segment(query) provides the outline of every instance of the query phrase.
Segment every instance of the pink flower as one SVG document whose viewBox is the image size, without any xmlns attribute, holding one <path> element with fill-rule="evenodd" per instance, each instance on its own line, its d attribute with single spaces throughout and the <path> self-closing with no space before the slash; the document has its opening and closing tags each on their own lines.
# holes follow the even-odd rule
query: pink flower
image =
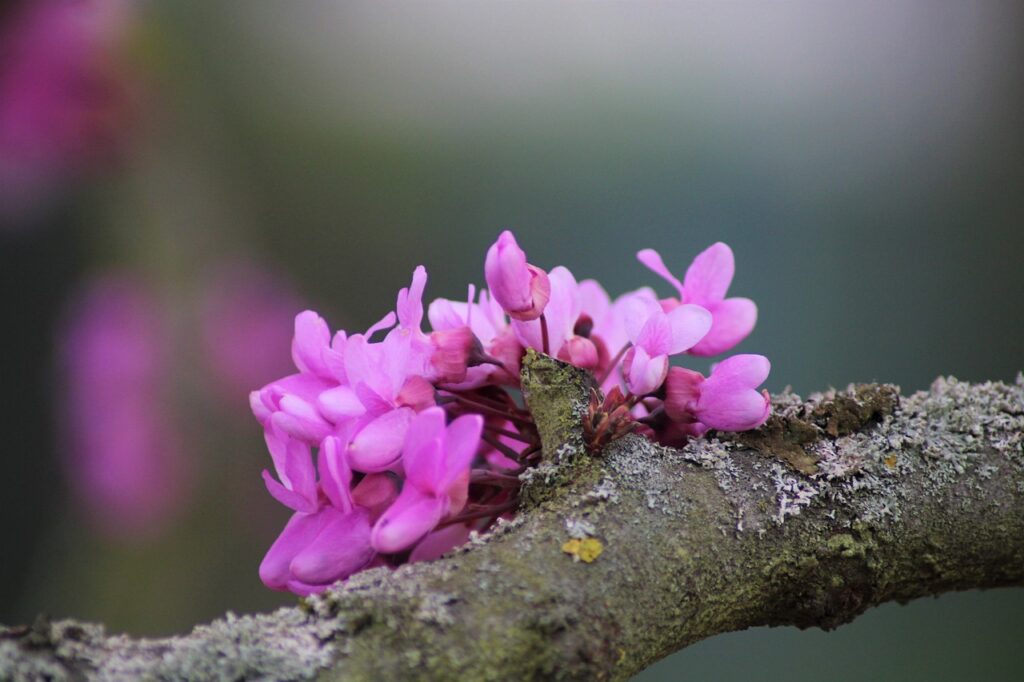
<svg viewBox="0 0 1024 682">
<path fill-rule="evenodd" d="M 16 215 L 35 207 L 35 203 L 62 181 L 104 161 L 117 148 L 127 122 L 125 84 L 113 59 L 114 46 L 124 31 L 127 4 L 114 0 L 39 0 L 20 3 L 4 13 L 7 22 L 0 31 L 3 56 L 0 60 L 0 208 L 14 211 Z"/>
<path fill-rule="evenodd" d="M 566 267 L 558 266 L 550 271 L 550 299 L 544 312 L 544 321 L 537 319 L 526 321 L 513 319 L 512 326 L 521 344 L 587 369 L 596 367 L 599 357 L 597 349 L 589 338 L 576 334 L 576 325 L 580 318 L 582 301 L 576 279 Z M 546 324 L 548 345 L 545 349 L 543 328 Z"/>
<path fill-rule="evenodd" d="M 475 341 L 472 345 L 479 343 L 480 356 L 470 365 L 468 359 L 465 378 L 458 382 L 445 381 L 454 388 L 463 389 L 476 388 L 490 382 L 501 384 L 518 385 L 520 360 L 523 351 L 502 309 L 486 290 L 480 291 L 478 302 L 473 303 L 474 287 L 470 286 L 468 301 L 464 302 L 436 298 L 429 306 L 428 317 L 435 334 L 443 334 L 450 331 L 469 329 Z M 498 364 L 486 361 L 488 359 L 496 360 Z M 475 351 L 471 345 L 470 356 Z"/>
<path fill-rule="evenodd" d="M 320 486 L 327 503 L 321 504 L 317 496 L 302 509 L 298 509 L 267 553 L 259 569 L 261 580 L 271 589 L 288 590 L 301 594 L 313 593 L 365 567 L 373 560 L 375 553 L 370 544 L 371 510 L 358 503 L 351 487 L 352 473 L 346 461 L 338 438 L 328 437 L 321 445 L 318 457 Z M 288 449 L 290 456 L 295 455 L 294 470 L 302 470 L 302 486 L 316 490 L 308 447 L 303 451 Z M 272 479 L 265 473 L 269 490 Z M 275 493 L 278 500 L 289 504 Z"/>
<path fill-rule="evenodd" d="M 547 274 L 539 268 L 527 263 L 525 254 L 518 245 L 512 232 L 505 230 L 488 250 L 485 263 L 485 277 L 492 296 L 513 319 L 523 321 L 535 320 L 544 313 L 551 293 Z"/>
<path fill-rule="evenodd" d="M 297 316 L 291 354 L 298 371 L 251 394 L 251 405 L 264 430 L 276 474 L 263 472 L 269 493 L 295 513 L 261 565 L 261 577 L 272 587 L 307 595 L 366 567 L 432 559 L 464 541 L 471 529 L 484 530 L 500 518 L 513 514 L 519 500 L 520 474 L 544 459 L 536 425 L 515 390 L 524 348 L 536 349 L 589 371 L 609 394 L 602 403 L 594 393 L 583 426 L 591 449 L 632 431 L 663 442 L 680 443 L 710 428 L 744 428 L 765 419 L 766 399 L 754 389 L 768 371 L 746 355 L 723 362 L 709 379 L 688 370 L 669 370 L 669 357 L 698 347 L 721 317 L 728 324 L 731 301 L 707 282 L 722 273 L 720 244 L 702 255 L 687 276 L 689 299 L 700 297 L 717 310 L 718 317 L 695 301 L 659 300 L 651 289 L 639 289 L 612 300 L 595 280 L 578 283 L 570 270 L 559 266 L 546 273 L 529 264 L 510 233 L 504 232 L 488 253 L 486 272 L 491 291 L 470 288 L 465 302 L 435 299 L 427 311 L 433 330 L 424 333 L 422 299 L 428 275 L 422 266 L 415 269 L 410 286 L 399 291 L 395 310 L 363 334 L 332 333 L 326 322 L 311 310 Z M 673 280 L 654 252 L 641 252 L 641 259 Z M 387 330 L 382 340 L 374 341 L 375 332 Z M 668 376 L 672 386 L 659 391 Z"/>
<path fill-rule="evenodd" d="M 697 304 L 709 310 L 714 318 L 712 328 L 702 340 L 689 350 L 690 354 L 701 356 L 712 356 L 728 350 L 738 344 L 752 331 L 757 319 L 757 309 L 752 300 L 745 298 L 724 298 L 734 275 L 735 266 L 733 253 L 725 243 L 718 242 L 697 256 L 688 269 L 682 283 L 668 270 L 659 254 L 654 249 L 644 249 L 637 253 L 638 259 L 651 270 L 662 277 L 676 288 L 680 299 L 665 299 L 662 303 L 668 310 L 682 303 Z"/>
<path fill-rule="evenodd" d="M 598 364 L 593 369 L 597 376 L 608 375 L 601 389 L 607 392 L 621 381 L 611 364 L 619 362 L 632 342 L 627 331 L 626 318 L 635 314 L 637 298 L 657 305 L 657 297 L 652 289 L 644 287 L 622 295 L 613 302 L 600 284 L 590 278 L 579 283 L 576 294 L 580 297 L 581 312 L 575 327 L 577 334 L 588 337 L 594 345 L 598 355 Z M 653 305 L 645 304 L 642 310 L 653 309 Z"/>
<path fill-rule="evenodd" d="M 279 481 L 275 480 L 267 470 L 263 470 L 263 478 L 268 491 L 272 496 L 284 505 L 298 512 L 309 513 L 315 512 L 319 506 L 317 482 L 312 463 L 310 446 L 302 441 L 286 435 L 281 429 L 272 426 L 265 430 L 265 438 Z"/>
<path fill-rule="evenodd" d="M 770 397 L 767 391 L 759 392 L 755 389 L 766 380 L 770 370 L 770 362 L 762 355 L 736 355 L 716 364 L 707 380 L 698 372 L 674 366 L 669 372 L 666 384 L 665 410 L 670 419 L 679 424 L 694 424 L 694 431 L 702 433 L 707 427 L 725 431 L 743 431 L 756 428 L 766 421 L 770 413 Z"/>
<path fill-rule="evenodd" d="M 403 464 L 405 472 L 405 483 L 399 497 L 375 524 L 371 539 L 373 547 L 378 551 L 386 553 L 400 552 L 413 545 L 435 528 L 446 515 L 457 513 L 464 502 L 470 464 L 478 450 L 484 419 L 476 414 L 457 417 L 449 426 L 445 426 L 445 410 L 434 406 L 418 414 L 408 429 L 403 450 Z"/>
<path fill-rule="evenodd" d="M 624 322 L 627 334 L 633 345 L 623 357 L 623 371 L 627 387 L 633 395 L 641 396 L 655 391 L 664 381 L 668 372 L 669 356 L 681 353 L 689 349 L 706 335 L 712 324 L 711 314 L 701 306 L 690 304 L 681 304 L 666 313 L 657 303 L 639 296 L 630 301 L 624 315 Z"/>
<path fill-rule="evenodd" d="M 437 559 L 453 549 L 464 544 L 468 541 L 472 529 L 466 524 L 454 524 L 428 534 L 417 544 L 410 554 L 409 562 L 429 561 Z"/>
<path fill-rule="evenodd" d="M 65 390 L 61 392 L 70 483 L 99 529 L 116 536 L 152 533 L 167 525 L 186 503 L 190 467 L 167 403 L 172 374 L 167 344 L 168 326 L 159 302 L 145 284 L 125 276 L 110 276 L 91 283 L 73 305 L 60 341 Z"/>
</svg>

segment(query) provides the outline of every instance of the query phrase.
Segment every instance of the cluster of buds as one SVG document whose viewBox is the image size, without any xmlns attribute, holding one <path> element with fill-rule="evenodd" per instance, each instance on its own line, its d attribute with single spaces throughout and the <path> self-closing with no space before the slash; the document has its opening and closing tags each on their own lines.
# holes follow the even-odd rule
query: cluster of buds
<svg viewBox="0 0 1024 682">
<path fill-rule="evenodd" d="M 484 290 L 469 286 L 467 301 L 436 299 L 425 310 L 432 331 L 422 330 L 426 270 L 418 266 L 409 286 L 398 293 L 396 309 L 362 334 L 331 333 L 326 321 L 310 310 L 297 315 L 291 354 L 298 371 L 251 393 L 251 408 L 263 428 L 277 477 L 264 471 L 268 492 L 295 513 L 260 565 L 260 577 L 268 587 L 308 595 L 369 566 L 390 566 L 436 558 L 503 517 L 515 514 L 522 472 L 540 462 L 542 449 L 531 415 L 518 397 L 520 362 L 530 348 L 591 372 L 605 397 L 594 391 L 583 428 L 589 445 L 595 449 L 633 430 L 664 443 L 677 444 L 712 429 L 739 431 L 757 427 L 767 419 L 770 407 L 767 392 L 757 392 L 770 367 L 763 356 L 737 355 L 717 364 L 707 378 L 692 370 L 670 366 L 671 355 L 711 356 L 732 348 L 750 333 L 756 321 L 757 309 L 749 299 L 725 297 L 734 272 L 733 252 L 724 244 L 715 244 L 697 257 L 680 283 L 652 249 L 639 252 L 640 261 L 675 286 L 677 296 L 661 299 L 648 287 L 612 299 L 595 280 L 578 281 L 566 267 L 544 270 L 530 262 L 510 232 L 505 231 L 486 254 Z"/>
</svg>

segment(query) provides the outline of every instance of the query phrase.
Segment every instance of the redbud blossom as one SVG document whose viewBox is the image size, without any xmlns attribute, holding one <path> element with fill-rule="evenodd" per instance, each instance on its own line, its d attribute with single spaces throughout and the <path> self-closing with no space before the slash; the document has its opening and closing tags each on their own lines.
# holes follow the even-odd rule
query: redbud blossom
<svg viewBox="0 0 1024 682">
<path fill-rule="evenodd" d="M 446 427 L 444 410 L 439 407 L 432 407 L 420 413 L 408 429 L 403 450 L 403 462 L 405 470 L 405 484 L 399 497 L 375 524 L 372 534 L 372 544 L 377 551 L 391 553 L 407 549 L 436 527 L 447 513 L 458 510 L 458 505 L 452 505 L 453 497 L 465 499 L 458 489 L 466 484 L 464 477 L 477 450 L 484 421 L 479 415 L 467 415 L 459 417 Z"/>
<path fill-rule="evenodd" d="M 471 287 L 467 303 L 445 299 L 436 299 L 429 305 L 428 318 L 436 334 L 446 331 L 469 328 L 475 339 L 474 346 L 478 343 L 482 354 L 469 363 L 464 380 L 460 382 L 453 382 L 453 388 L 470 389 L 489 383 L 517 385 L 519 377 L 519 360 L 523 351 L 502 309 L 486 290 L 480 292 L 478 302 L 473 301 L 475 287 Z M 497 362 L 488 362 L 489 358 Z"/>
<path fill-rule="evenodd" d="M 657 389 L 665 379 L 668 371 L 669 356 L 679 354 L 690 348 L 706 335 L 712 324 L 711 314 L 704 308 L 691 304 L 678 305 L 666 314 L 659 305 L 643 297 L 636 297 L 628 307 L 625 319 L 627 335 L 633 344 L 623 359 L 623 370 L 627 387 L 635 395 L 645 395 Z"/>
<path fill-rule="evenodd" d="M 665 410 L 670 419 L 681 424 L 697 424 L 695 430 L 711 428 L 727 431 L 743 431 L 758 427 L 766 421 L 770 412 L 770 398 L 767 391 L 759 392 L 755 389 L 766 380 L 770 370 L 770 362 L 762 355 L 736 355 L 720 362 L 713 369 L 710 377 L 705 379 L 699 372 L 674 366 L 669 372 L 666 384 Z"/>
<path fill-rule="evenodd" d="M 334 333 L 320 316 L 308 310 L 296 317 L 292 356 L 298 371 L 251 394 L 251 408 L 264 429 L 276 476 L 264 472 L 268 492 L 295 513 L 261 565 L 260 575 L 268 586 L 307 595 L 366 567 L 433 559 L 466 540 L 471 530 L 485 530 L 498 519 L 513 514 L 519 498 L 520 475 L 544 459 L 537 428 L 517 392 L 520 363 L 528 347 L 588 371 L 606 393 L 602 401 L 595 390 L 582 430 L 591 449 L 632 432 L 675 445 L 713 428 L 749 428 L 763 422 L 769 406 L 755 388 L 768 372 L 750 355 L 723 361 L 709 379 L 683 368 L 669 370 L 669 357 L 697 348 L 718 323 L 717 315 L 690 299 L 659 301 L 651 289 L 639 289 L 612 300 L 596 280 L 579 282 L 565 267 L 554 267 L 548 275 L 530 265 L 508 231 L 489 250 L 485 270 L 491 291 L 470 288 L 465 302 L 436 298 L 428 308 L 431 332 L 421 330 L 426 271 L 417 267 L 410 286 L 399 291 L 395 310 L 362 334 Z M 729 314 L 721 276 L 724 271 L 722 250 L 713 248 L 694 267 L 692 295 Z"/>
<path fill-rule="evenodd" d="M 544 313 L 551 293 L 551 287 L 546 272 L 526 262 L 526 254 L 518 245 L 512 232 L 505 230 L 488 250 L 485 263 L 485 277 L 492 296 L 513 319 L 523 321 L 535 320 Z"/>
<path fill-rule="evenodd" d="M 661 302 L 668 310 L 682 303 L 697 304 L 709 310 L 713 317 L 713 325 L 707 335 L 688 352 L 693 355 L 712 356 L 731 349 L 749 335 L 756 323 L 758 310 L 752 300 L 745 298 L 724 298 L 734 276 L 735 264 L 732 251 L 726 244 L 718 242 L 699 254 L 688 268 L 683 283 L 679 281 L 666 267 L 660 255 L 653 249 L 643 249 L 636 255 L 640 261 L 675 287 L 679 294 L 679 299 L 666 299 Z"/>
</svg>

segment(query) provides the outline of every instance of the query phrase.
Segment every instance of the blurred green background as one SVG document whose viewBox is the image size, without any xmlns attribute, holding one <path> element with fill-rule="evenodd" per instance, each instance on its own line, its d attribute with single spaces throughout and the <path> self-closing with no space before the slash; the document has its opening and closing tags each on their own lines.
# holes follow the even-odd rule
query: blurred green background
<svg viewBox="0 0 1024 682">
<path fill-rule="evenodd" d="M 145 93 L 122 167 L 62 193 L 33 225 L 0 234 L 0 268 L 6 325 L 0 362 L 5 387 L 0 580 L 0 622 L 29 621 L 38 612 L 106 621 L 111 630 L 150 635 L 176 632 L 228 610 L 248 612 L 294 602 L 261 586 L 255 567 L 288 515 L 263 492 L 259 473 L 269 459 L 242 392 L 231 403 L 206 392 L 192 327 L 206 272 L 220 260 L 245 257 L 275 270 L 336 327 L 363 328 L 387 311 L 417 263 L 429 270 L 428 296 L 462 297 L 466 282 L 482 282 L 483 253 L 501 229 L 513 228 L 533 262 L 546 268 L 560 263 L 616 292 L 656 282 L 633 258 L 636 249 L 655 246 L 680 273 L 693 255 L 717 239 L 728 242 L 737 254 L 734 292 L 759 302 L 760 325 L 738 351 L 765 353 L 774 363 L 768 389 L 804 392 L 877 379 L 920 391 L 939 375 L 1011 381 L 1024 366 L 1024 54 L 1024 10 L 1015 2 L 573 3 L 240 3 L 179 0 L 140 7 L 127 54 Z M 54 401 L 61 384 L 53 357 L 63 312 L 83 281 L 111 266 L 143 273 L 176 315 L 172 344 L 180 363 L 169 408 L 180 427 L 197 475 L 186 508 L 167 531 L 139 542 L 107 537 L 94 530 L 67 491 Z M 962 594 L 876 609 L 834 633 L 763 628 L 707 640 L 655 665 L 638 680 L 1012 680 L 1023 679 L 1024 589 Z"/>
</svg>

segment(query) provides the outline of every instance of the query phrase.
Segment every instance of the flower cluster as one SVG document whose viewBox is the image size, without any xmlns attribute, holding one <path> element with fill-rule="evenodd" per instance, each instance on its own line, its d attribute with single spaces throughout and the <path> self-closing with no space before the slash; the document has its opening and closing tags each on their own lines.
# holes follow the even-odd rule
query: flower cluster
<svg viewBox="0 0 1024 682">
<path fill-rule="evenodd" d="M 592 372 L 605 397 L 594 395 L 583 427 L 593 448 L 633 430 L 674 445 L 712 429 L 738 431 L 757 427 L 768 418 L 768 393 L 756 390 L 768 375 L 769 361 L 759 355 L 737 355 L 718 363 L 707 377 L 693 370 L 669 366 L 672 355 L 713 356 L 734 347 L 752 331 L 758 311 L 750 299 L 725 297 L 735 270 L 730 247 L 718 242 L 697 256 L 680 283 L 653 249 L 640 251 L 638 260 L 673 285 L 676 296 L 661 299 L 648 287 L 612 299 L 595 280 L 578 281 L 564 266 L 547 271 L 531 264 L 511 233 L 505 231 L 486 254 L 484 290 L 470 286 L 466 301 L 436 299 L 425 312 L 432 330 L 423 332 L 425 268 L 416 268 L 410 286 L 399 291 L 395 310 L 361 334 L 331 333 L 326 321 L 310 310 L 296 317 L 292 353 L 297 372 L 251 393 L 251 408 L 263 428 L 276 475 L 263 472 L 268 492 L 295 513 L 260 565 L 261 580 L 271 588 L 309 594 L 367 567 L 433 559 L 516 509 L 520 474 L 540 461 L 541 447 L 530 413 L 516 397 L 522 357 L 529 348 Z"/>
</svg>

